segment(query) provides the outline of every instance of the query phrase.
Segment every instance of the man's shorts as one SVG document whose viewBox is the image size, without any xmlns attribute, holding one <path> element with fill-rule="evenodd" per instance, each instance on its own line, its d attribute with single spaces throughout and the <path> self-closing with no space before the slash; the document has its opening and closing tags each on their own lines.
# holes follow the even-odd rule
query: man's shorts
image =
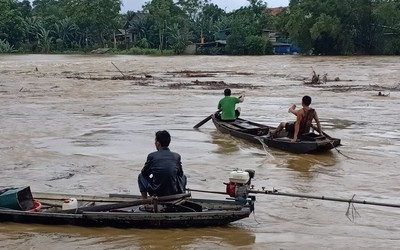
<svg viewBox="0 0 400 250">
<path fill-rule="evenodd" d="M 221 118 L 221 114 L 219 111 L 215 113 L 216 118 L 219 120 L 226 122 L 233 122 L 236 120 L 222 120 Z M 236 118 L 238 118 L 240 115 L 239 109 L 238 111 L 236 108 L 235 113 Z"/>
<path fill-rule="evenodd" d="M 293 138 L 295 129 L 295 122 L 293 123 L 286 123 L 285 127 L 285 131 L 288 132 L 288 136 L 289 138 Z"/>
</svg>

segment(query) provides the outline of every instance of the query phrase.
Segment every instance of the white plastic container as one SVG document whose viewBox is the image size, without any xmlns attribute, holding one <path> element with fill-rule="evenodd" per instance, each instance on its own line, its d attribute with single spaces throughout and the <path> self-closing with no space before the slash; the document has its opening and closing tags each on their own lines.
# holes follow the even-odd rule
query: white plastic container
<svg viewBox="0 0 400 250">
<path fill-rule="evenodd" d="M 229 176 L 229 180 L 230 182 L 244 184 L 248 182 L 250 177 L 249 178 L 249 173 L 245 171 L 239 170 L 234 170 L 236 171 L 232 171 Z"/>
<path fill-rule="evenodd" d="M 62 205 L 62 210 L 75 209 L 79 208 L 78 207 L 78 202 L 76 198 L 70 198 L 66 200 L 65 199 Z"/>
</svg>

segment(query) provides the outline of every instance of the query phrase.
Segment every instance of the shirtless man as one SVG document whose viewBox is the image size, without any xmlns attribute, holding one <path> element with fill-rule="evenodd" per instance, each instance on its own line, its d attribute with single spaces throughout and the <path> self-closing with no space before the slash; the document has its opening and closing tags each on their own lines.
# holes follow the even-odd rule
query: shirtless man
<svg viewBox="0 0 400 250">
<path fill-rule="evenodd" d="M 297 117 L 295 122 L 291 123 L 281 122 L 273 134 L 277 134 L 284 128 L 288 133 L 288 137 L 293 137 L 292 142 L 297 142 L 298 136 L 305 133 L 308 133 L 310 129 L 312 121 L 314 119 L 317 124 L 317 132 L 322 136 L 322 131 L 319 119 L 318 118 L 317 112 L 313 109 L 308 106 L 311 104 L 311 97 L 305 95 L 302 99 L 302 109 L 296 110 L 296 105 L 294 104 L 289 108 L 288 112 L 293 114 Z"/>
</svg>

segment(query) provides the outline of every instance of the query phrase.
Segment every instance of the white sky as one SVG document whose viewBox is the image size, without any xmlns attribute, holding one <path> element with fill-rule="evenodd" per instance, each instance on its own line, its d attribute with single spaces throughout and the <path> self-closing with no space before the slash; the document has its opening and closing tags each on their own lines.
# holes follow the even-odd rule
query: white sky
<svg viewBox="0 0 400 250">
<path fill-rule="evenodd" d="M 219 8 L 223 9 L 227 12 L 231 12 L 233 10 L 238 9 L 243 6 L 247 6 L 249 2 L 246 0 L 211 0 L 212 3 L 216 4 L 220 7 Z M 150 0 L 122 0 L 123 4 L 121 8 L 121 13 L 125 13 L 129 10 L 133 11 L 142 10 L 142 6 L 147 2 Z M 289 0 L 262 0 L 263 2 L 267 2 L 267 6 L 272 8 L 273 7 L 283 7 L 288 6 Z"/>
</svg>

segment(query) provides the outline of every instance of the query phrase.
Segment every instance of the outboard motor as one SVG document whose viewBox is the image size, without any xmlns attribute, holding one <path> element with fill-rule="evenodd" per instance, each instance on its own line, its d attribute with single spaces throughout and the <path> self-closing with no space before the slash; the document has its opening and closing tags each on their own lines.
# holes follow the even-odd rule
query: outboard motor
<svg viewBox="0 0 400 250">
<path fill-rule="evenodd" d="M 251 183 L 251 179 L 254 178 L 255 172 L 254 170 L 235 170 L 230 173 L 229 178 L 229 183 L 223 183 L 226 184 L 226 193 L 231 197 L 238 199 L 242 198 L 245 199 L 248 197 L 248 191 L 250 188 Z"/>
</svg>

